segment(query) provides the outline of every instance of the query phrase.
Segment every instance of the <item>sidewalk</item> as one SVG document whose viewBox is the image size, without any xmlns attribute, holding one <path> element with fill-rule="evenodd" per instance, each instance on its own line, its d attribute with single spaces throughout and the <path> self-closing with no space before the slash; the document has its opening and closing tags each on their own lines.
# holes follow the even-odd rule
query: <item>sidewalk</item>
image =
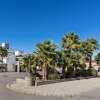
<svg viewBox="0 0 100 100">
<path fill-rule="evenodd" d="M 25 86 L 21 84 L 15 84 L 17 83 L 10 84 L 12 85 L 7 84 L 7 88 L 8 88 L 14 91 L 28 94 L 40 95 L 45 96 L 75 96 L 85 92 L 87 92 L 97 88 L 100 87 L 100 78 L 90 78 L 92 79 L 87 79 L 72 81 L 57 83 L 45 85 L 37 86 L 38 87 Z"/>
</svg>

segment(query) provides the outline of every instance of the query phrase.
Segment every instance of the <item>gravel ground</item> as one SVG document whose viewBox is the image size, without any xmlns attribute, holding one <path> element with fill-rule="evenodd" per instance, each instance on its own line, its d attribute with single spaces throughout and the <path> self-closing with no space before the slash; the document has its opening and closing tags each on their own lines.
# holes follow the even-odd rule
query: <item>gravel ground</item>
<svg viewBox="0 0 100 100">
<path fill-rule="evenodd" d="M 37 86 L 38 87 L 25 86 L 22 84 L 14 84 L 16 83 L 10 84 L 12 85 L 7 84 L 7 88 L 8 88 L 14 91 L 19 92 L 20 92 L 28 94 L 40 95 L 45 96 L 60 96 L 64 97 L 67 96 L 71 97 L 76 96 L 82 93 L 90 91 L 99 87 L 100 87 L 100 78 L 90 78 L 92 79 L 87 79 L 72 81 L 57 83 L 45 85 Z"/>
</svg>

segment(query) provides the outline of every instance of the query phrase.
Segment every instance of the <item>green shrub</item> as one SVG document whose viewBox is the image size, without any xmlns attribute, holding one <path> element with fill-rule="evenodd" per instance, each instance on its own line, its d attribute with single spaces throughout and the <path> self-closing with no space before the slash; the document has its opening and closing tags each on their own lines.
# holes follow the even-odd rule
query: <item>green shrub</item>
<svg viewBox="0 0 100 100">
<path fill-rule="evenodd" d="M 69 67 L 71 68 L 68 68 L 66 74 L 66 78 L 69 78 L 75 76 L 74 68 L 73 67 Z"/>
<path fill-rule="evenodd" d="M 49 74 L 48 79 L 51 80 L 55 80 L 60 79 L 60 77 L 58 73 L 53 73 L 55 74 Z"/>
<path fill-rule="evenodd" d="M 51 80 L 55 80 L 60 78 L 60 77 L 57 71 L 53 68 L 49 68 L 49 72 L 48 79 Z"/>
<path fill-rule="evenodd" d="M 81 69 L 80 71 L 79 69 L 78 76 L 80 76 L 84 77 L 88 76 L 87 71 L 85 69 Z"/>
<path fill-rule="evenodd" d="M 92 67 L 93 68 L 89 68 L 87 71 L 89 76 L 97 76 L 97 71 Z"/>
</svg>

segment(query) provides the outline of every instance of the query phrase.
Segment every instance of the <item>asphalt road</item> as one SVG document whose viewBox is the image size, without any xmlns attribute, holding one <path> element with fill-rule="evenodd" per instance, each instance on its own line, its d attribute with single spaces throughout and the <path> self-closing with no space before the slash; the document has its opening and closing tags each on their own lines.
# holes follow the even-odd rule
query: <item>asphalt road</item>
<svg viewBox="0 0 100 100">
<path fill-rule="evenodd" d="M 48 97 L 40 96 L 28 95 L 20 93 L 17 93 L 10 90 L 6 88 L 6 84 L 11 82 L 15 80 L 15 79 L 19 77 L 20 79 L 20 77 L 23 78 L 24 76 L 24 74 L 23 73 L 19 74 L 15 73 L 0 73 L 0 100 L 100 100 L 100 88 L 98 88 L 92 91 L 85 93 L 80 94 L 82 95 L 71 97 L 70 98 L 68 97 L 61 98 L 55 97 Z"/>
</svg>

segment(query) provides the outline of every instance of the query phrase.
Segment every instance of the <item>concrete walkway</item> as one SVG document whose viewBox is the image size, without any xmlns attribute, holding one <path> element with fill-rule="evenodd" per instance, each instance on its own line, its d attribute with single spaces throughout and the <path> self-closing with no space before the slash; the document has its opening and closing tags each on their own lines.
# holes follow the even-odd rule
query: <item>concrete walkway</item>
<svg viewBox="0 0 100 100">
<path fill-rule="evenodd" d="M 61 98 L 56 97 L 52 97 L 44 96 L 46 97 L 42 96 L 38 96 L 30 95 L 25 94 L 17 93 L 6 88 L 6 84 L 8 83 L 12 83 L 12 81 L 13 81 L 17 78 L 23 78 L 24 76 L 24 75 L 22 72 L 21 74 L 15 73 L 11 72 L 13 73 L 0 73 L 0 100 L 61 100 Z"/>
<path fill-rule="evenodd" d="M 10 85 L 10 87 L 8 84 L 8 88 L 9 88 L 14 91 L 28 94 L 32 94 L 44 96 L 57 96 L 64 97 L 68 96 L 68 97 L 80 95 L 82 93 L 84 93 L 92 90 L 96 88 L 100 87 L 100 78 L 90 78 L 92 79 L 87 79 L 72 81 L 58 83 L 45 85 L 37 86 L 38 87 L 31 86 L 33 87 L 29 86 L 24 86 L 23 82 L 22 84 L 17 84 L 15 83 Z"/>
<path fill-rule="evenodd" d="M 99 87 L 91 90 L 87 92 L 79 94 L 78 96 L 74 96 L 70 97 L 70 98 L 66 96 L 67 97 L 62 98 L 49 96 L 35 96 L 30 94 L 30 95 L 25 94 L 21 93 L 18 93 L 10 90 L 6 88 L 6 84 L 8 83 L 12 83 L 12 80 L 13 82 L 16 78 L 20 78 L 22 77 L 23 79 L 24 75 L 25 74 L 10 73 L 2 73 L 4 74 L 0 73 L 0 100 L 100 100 L 100 89 Z M 89 84 L 88 87 L 91 87 Z M 65 92 L 64 90 L 61 91 Z M 90 84 L 90 81 L 89 82 Z M 95 83 L 96 85 L 96 82 Z"/>
<path fill-rule="evenodd" d="M 63 100 L 100 100 L 100 88 L 97 88 L 95 89 L 85 93 L 83 93 L 77 96 L 67 99 L 66 98 Z"/>
</svg>

